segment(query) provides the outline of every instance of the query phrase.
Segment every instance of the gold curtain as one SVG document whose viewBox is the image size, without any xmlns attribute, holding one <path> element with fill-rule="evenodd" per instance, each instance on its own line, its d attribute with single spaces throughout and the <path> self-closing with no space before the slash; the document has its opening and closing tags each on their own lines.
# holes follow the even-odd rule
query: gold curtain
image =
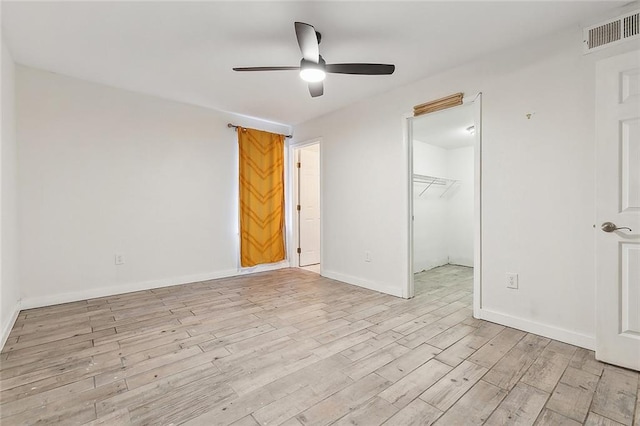
<svg viewBox="0 0 640 426">
<path fill-rule="evenodd" d="M 284 136 L 253 129 L 245 129 L 237 128 L 239 148 L 240 206 L 240 237 L 241 267 L 248 267 L 260 264 L 277 262 L 285 259 L 284 212 Z"/>
</svg>

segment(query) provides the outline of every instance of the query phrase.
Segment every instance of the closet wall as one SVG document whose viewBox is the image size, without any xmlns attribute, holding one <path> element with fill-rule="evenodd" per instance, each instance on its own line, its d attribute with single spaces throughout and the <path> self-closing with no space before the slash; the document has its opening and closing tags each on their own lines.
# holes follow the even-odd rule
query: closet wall
<svg viewBox="0 0 640 426">
<path fill-rule="evenodd" d="M 414 273 L 448 264 L 453 264 L 473 267 L 474 250 L 473 242 L 474 172 L 474 146 L 454 147 L 448 148 L 445 143 L 431 144 L 418 140 L 414 140 L 413 149 L 414 175 L 420 175 L 447 179 L 434 181 L 430 186 L 428 180 L 414 178 Z"/>
<path fill-rule="evenodd" d="M 448 263 L 447 223 L 447 211 L 448 207 L 447 198 L 441 197 L 444 188 L 437 185 L 433 185 L 427 189 L 428 183 L 420 183 L 414 179 L 413 191 L 414 201 L 414 273 L 440 266 Z M 436 176 L 447 177 L 447 150 L 437 146 L 414 140 L 413 149 L 414 175 Z"/>
<path fill-rule="evenodd" d="M 447 175 L 460 181 L 445 195 L 447 204 L 447 227 L 449 263 L 459 265 L 473 267 L 474 257 L 474 146 L 447 150 Z"/>
</svg>

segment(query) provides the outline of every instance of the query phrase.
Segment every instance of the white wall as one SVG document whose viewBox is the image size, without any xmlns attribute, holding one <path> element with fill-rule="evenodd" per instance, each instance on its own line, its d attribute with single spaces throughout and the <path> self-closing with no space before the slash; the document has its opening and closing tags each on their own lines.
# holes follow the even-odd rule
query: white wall
<svg viewBox="0 0 640 426">
<path fill-rule="evenodd" d="M 427 184 L 414 184 L 413 198 L 414 216 L 414 243 L 413 273 L 431 269 L 449 263 L 448 252 L 448 203 L 446 198 L 441 198 L 442 190 L 439 186 L 433 186 L 424 192 Z M 447 150 L 443 148 L 414 140 L 413 145 L 413 173 L 422 175 L 448 177 Z"/>
<path fill-rule="evenodd" d="M 237 145 L 235 132 L 226 126 L 227 122 L 288 134 L 291 129 L 96 84 L 17 65 L 17 129 L 20 164 L 19 174 L 21 255 L 20 263 L 23 306 L 35 306 L 230 275 L 238 273 L 237 200 Z M 125 265 L 115 266 L 114 260 L 115 253 L 124 254 Z"/>
<path fill-rule="evenodd" d="M 403 139 L 403 115 L 411 111 L 413 105 L 461 91 L 468 95 L 483 91 L 482 246 L 482 316 L 587 347 L 593 347 L 595 292 L 594 263 L 594 110 L 595 60 L 638 47 L 638 42 L 630 42 L 585 56 L 582 52 L 582 32 L 578 26 L 563 33 L 500 53 L 364 101 L 295 127 L 295 136 L 301 140 L 323 137 L 323 229 L 325 275 L 394 294 L 401 294 L 408 280 L 408 164 L 406 143 Z M 517 272 L 520 279 L 520 289 L 516 291 L 505 289 L 505 272 Z M 363 262 L 364 250 L 372 251 L 372 263 Z M 530 121 L 525 115 L 535 111 Z"/>
<path fill-rule="evenodd" d="M 447 150 L 447 177 L 459 180 L 445 195 L 447 202 L 447 242 L 448 260 L 450 264 L 474 267 L 474 146 Z"/>
<path fill-rule="evenodd" d="M 0 231 L 0 347 L 2 347 L 15 320 L 19 307 L 20 293 L 17 264 L 18 249 L 17 232 L 17 160 L 15 118 L 15 104 L 14 77 L 15 65 L 8 49 L 2 40 L 1 47 L 2 51 L 1 76 L 1 119 L 2 137 L 0 149 L 1 188 L 0 207 L 1 212 Z"/>
</svg>

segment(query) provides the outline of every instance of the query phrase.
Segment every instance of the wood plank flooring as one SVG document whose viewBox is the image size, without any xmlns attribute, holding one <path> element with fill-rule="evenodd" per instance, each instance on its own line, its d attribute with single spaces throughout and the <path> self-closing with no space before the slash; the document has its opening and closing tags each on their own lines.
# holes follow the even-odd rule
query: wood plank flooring
<svg viewBox="0 0 640 426">
<path fill-rule="evenodd" d="M 0 355 L 0 424 L 5 425 L 57 424 L 72 425 L 363 425 L 617 425 L 640 426 L 639 373 L 596 362 L 593 352 L 531 334 L 472 318 L 471 268 L 446 266 L 416 275 L 416 298 L 407 301 L 334 281 L 297 268 L 138 292 L 22 311 Z"/>
</svg>

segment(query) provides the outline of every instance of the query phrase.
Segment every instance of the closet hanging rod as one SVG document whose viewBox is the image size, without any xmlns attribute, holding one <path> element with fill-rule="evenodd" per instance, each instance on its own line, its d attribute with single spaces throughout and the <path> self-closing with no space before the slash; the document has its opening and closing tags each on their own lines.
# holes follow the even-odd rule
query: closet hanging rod
<svg viewBox="0 0 640 426">
<path fill-rule="evenodd" d="M 438 178 L 433 178 L 435 179 L 415 179 L 414 182 L 419 183 L 427 184 L 428 183 L 432 183 L 442 185 L 446 185 L 448 181 L 449 180 L 446 180 Z"/>
<path fill-rule="evenodd" d="M 446 186 L 445 190 L 440 196 L 440 198 L 446 194 L 450 190 L 452 186 L 456 184 L 460 180 L 454 179 L 437 177 L 425 175 L 414 174 L 413 177 L 414 182 L 425 184 L 428 185 L 420 192 L 419 196 L 421 196 L 433 185 Z"/>
<path fill-rule="evenodd" d="M 416 180 L 427 180 L 432 181 L 430 180 L 449 181 L 457 181 L 457 179 L 454 179 L 442 177 L 433 176 L 417 174 L 413 174 L 413 179 Z"/>
<path fill-rule="evenodd" d="M 237 129 L 242 128 L 242 126 L 235 125 L 231 123 L 228 123 L 227 126 L 229 128 L 235 128 L 233 129 L 237 131 Z M 294 136 L 292 135 L 284 135 L 285 138 L 291 138 Z"/>
<path fill-rule="evenodd" d="M 456 181 L 455 181 L 451 183 L 440 196 L 441 199 L 454 185 L 458 182 Z"/>
<path fill-rule="evenodd" d="M 434 182 L 430 182 L 432 183 L 429 183 L 427 187 L 422 190 L 419 195 L 420 196 L 422 196 L 424 193 L 425 192 L 432 186 Z"/>
</svg>

